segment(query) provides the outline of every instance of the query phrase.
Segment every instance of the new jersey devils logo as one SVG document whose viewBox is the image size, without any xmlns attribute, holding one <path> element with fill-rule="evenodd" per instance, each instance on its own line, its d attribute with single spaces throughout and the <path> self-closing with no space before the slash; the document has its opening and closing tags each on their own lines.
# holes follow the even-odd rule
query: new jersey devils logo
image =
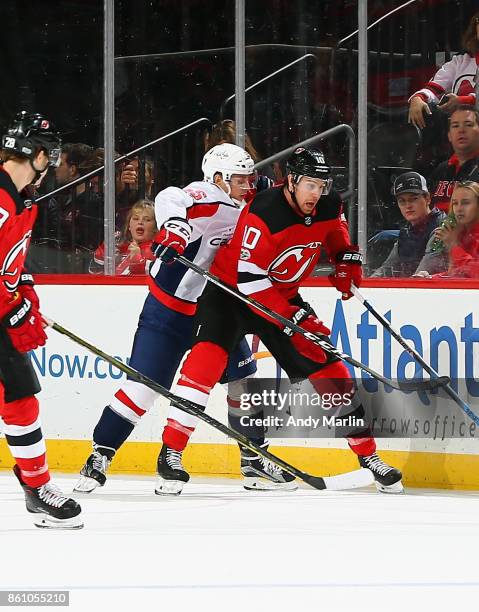
<svg viewBox="0 0 479 612">
<path fill-rule="evenodd" d="M 318 258 L 321 242 L 313 242 L 306 245 L 297 245 L 290 247 L 284 251 L 273 261 L 268 270 L 268 276 L 273 280 L 280 283 L 293 283 L 299 281 L 313 261 Z"/>
<path fill-rule="evenodd" d="M 16 290 L 22 270 L 31 234 L 31 229 L 6 253 L 4 261 L 1 263 L 0 272 L 0 276 L 4 277 L 4 285 L 9 292 L 12 292 Z"/>
</svg>

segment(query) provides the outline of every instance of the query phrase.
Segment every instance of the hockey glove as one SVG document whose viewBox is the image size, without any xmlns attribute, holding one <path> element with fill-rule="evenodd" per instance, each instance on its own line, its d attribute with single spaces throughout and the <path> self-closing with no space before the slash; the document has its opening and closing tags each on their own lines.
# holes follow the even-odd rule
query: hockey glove
<svg viewBox="0 0 479 612">
<path fill-rule="evenodd" d="M 356 287 L 360 286 L 362 279 L 362 256 L 359 252 L 357 246 L 351 246 L 349 250 L 339 253 L 336 258 L 336 269 L 334 274 L 329 275 L 329 279 L 331 283 L 338 291 L 342 293 L 342 300 L 349 300 L 353 295 L 351 291 L 352 282 Z"/>
<path fill-rule="evenodd" d="M 177 256 L 183 254 L 190 240 L 192 229 L 186 219 L 179 217 L 172 217 L 165 222 L 154 238 L 151 248 L 154 255 L 158 258 L 167 263 L 171 263 Z"/>
<path fill-rule="evenodd" d="M 32 275 L 26 272 L 23 272 L 20 277 L 20 279 L 17 290 L 23 298 L 26 298 L 31 301 L 33 307 L 38 311 L 39 309 L 39 299 L 34 287 L 34 280 Z"/>
<path fill-rule="evenodd" d="M 17 293 L 14 299 L 10 304 L 10 310 L 3 317 L 1 321 L 6 330 L 15 349 L 20 352 L 27 352 L 45 344 L 47 337 L 44 330 L 41 316 L 30 300 Z"/>
<path fill-rule="evenodd" d="M 307 338 L 298 332 L 295 332 L 288 327 L 283 328 L 284 333 L 291 337 L 291 341 L 296 350 L 305 357 L 311 360 L 319 363 L 323 363 L 327 361 L 327 356 L 323 349 Z M 309 332 L 320 335 L 328 336 L 332 332 L 323 323 L 314 316 L 310 314 L 305 310 L 301 308 L 296 310 L 290 318 L 292 322 Z"/>
</svg>

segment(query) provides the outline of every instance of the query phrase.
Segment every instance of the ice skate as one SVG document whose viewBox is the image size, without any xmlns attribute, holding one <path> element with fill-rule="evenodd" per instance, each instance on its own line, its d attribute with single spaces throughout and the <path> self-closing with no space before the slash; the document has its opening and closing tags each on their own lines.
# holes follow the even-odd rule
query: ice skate
<svg viewBox="0 0 479 612">
<path fill-rule="evenodd" d="M 260 490 L 264 491 L 279 490 L 296 490 L 298 486 L 294 476 L 289 474 L 273 463 L 254 452 L 244 447 L 240 447 L 241 459 L 241 472 L 244 478 L 243 483 L 243 487 L 247 490 Z M 268 450 L 268 443 L 264 443 L 261 448 Z"/>
<path fill-rule="evenodd" d="M 81 508 L 79 504 L 73 499 L 66 497 L 57 486 L 49 482 L 39 487 L 35 488 L 28 485 L 23 482 L 21 476 L 21 471 L 18 465 L 15 465 L 13 470 L 18 480 L 24 491 L 26 506 L 28 512 L 34 514 L 33 520 L 35 525 L 40 528 L 57 529 L 79 529 L 83 527 L 83 522 L 80 516 Z"/>
<path fill-rule="evenodd" d="M 80 471 L 80 478 L 73 490 L 76 492 L 86 493 L 90 493 L 98 487 L 104 486 L 106 479 L 106 474 L 115 453 L 114 449 L 106 447 L 94 445 L 94 451 L 88 458 L 85 464 Z"/>
<path fill-rule="evenodd" d="M 377 454 L 374 453 L 368 456 L 360 456 L 358 457 L 361 467 L 369 469 L 373 473 L 377 490 L 383 493 L 391 493 L 395 494 L 405 492 L 401 481 L 402 475 L 399 470 L 383 462 Z"/>
<path fill-rule="evenodd" d="M 158 477 L 155 492 L 158 495 L 179 495 L 182 491 L 184 484 L 188 482 L 190 477 L 182 465 L 182 451 L 177 451 L 163 444 L 158 460 L 157 465 Z"/>
</svg>

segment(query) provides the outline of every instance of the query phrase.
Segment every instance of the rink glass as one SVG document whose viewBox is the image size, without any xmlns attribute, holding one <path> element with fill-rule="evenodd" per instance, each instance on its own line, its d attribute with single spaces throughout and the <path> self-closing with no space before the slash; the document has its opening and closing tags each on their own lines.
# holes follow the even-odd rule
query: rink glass
<svg viewBox="0 0 479 612">
<path fill-rule="evenodd" d="M 412 168 L 427 176 L 438 163 L 449 156 L 445 116 L 435 109 L 421 135 L 407 123 L 408 98 L 461 48 L 460 37 L 476 7 L 474 0 L 444 0 L 406 5 L 401 0 L 368 3 L 367 101 L 358 100 L 358 16 L 356 3 L 342 0 L 302 3 L 244 0 L 245 80 L 246 92 L 241 94 L 247 131 L 259 156 L 265 158 L 343 122 L 358 132 L 358 109 L 367 104 L 367 141 L 357 143 L 358 155 L 367 155 L 367 202 L 359 208 L 367 226 L 366 236 L 358 236 L 358 205 L 348 174 L 347 142 L 343 133 L 320 143 L 331 163 L 337 191 L 354 194 L 344 200 L 354 242 L 365 243 L 382 229 L 397 230 L 402 219 L 391 193 L 391 183 L 399 173 Z M 114 1 L 114 25 L 115 149 L 122 155 L 199 118 L 206 120 L 130 157 L 117 165 L 115 216 L 107 226 L 119 226 L 135 199 L 152 196 L 169 184 L 181 186 L 201 176 L 200 168 L 206 128 L 221 119 L 235 119 L 235 2 L 212 0 L 140 0 L 136 2 Z M 56 3 L 26 4 L 8 0 L 2 3 L 2 12 L 9 25 L 1 44 L 6 68 L 0 116 L 3 126 L 20 107 L 47 113 L 63 132 L 65 142 L 85 142 L 95 149 L 103 147 L 103 60 L 104 2 L 100 0 L 60 0 Z M 69 190 L 58 195 L 37 224 L 31 257 L 34 273 L 87 273 L 96 236 L 76 223 L 57 224 L 54 212 L 61 214 L 69 197 L 73 218 L 83 206 Z M 103 228 L 103 180 L 101 175 L 85 182 L 89 211 Z M 378 247 L 368 248 L 366 272 L 379 263 L 392 244 L 387 240 Z M 285 175 L 283 158 L 261 170 L 277 182 Z M 83 173 L 103 163 L 101 150 L 86 163 Z M 40 191 L 45 194 L 55 188 L 54 174 L 51 170 Z M 137 179 L 121 181 L 123 168 L 132 165 Z M 322 276 L 329 272 L 327 257 L 323 257 L 316 274 Z M 78 239 L 86 231 L 86 240 Z"/>
</svg>

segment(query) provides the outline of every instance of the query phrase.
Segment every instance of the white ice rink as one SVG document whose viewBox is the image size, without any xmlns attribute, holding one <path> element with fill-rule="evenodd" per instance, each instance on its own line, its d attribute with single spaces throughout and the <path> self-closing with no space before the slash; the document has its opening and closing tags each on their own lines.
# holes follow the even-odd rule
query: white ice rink
<svg viewBox="0 0 479 612">
<path fill-rule="evenodd" d="M 179 498 L 164 498 L 153 495 L 154 478 L 110 478 L 100 493 L 81 497 L 85 526 L 81 531 L 48 531 L 35 528 L 24 508 L 23 495 L 10 472 L 0 472 L 1 542 L 0 589 L 70 589 L 70 609 L 88 612 L 98 610 L 221 612 L 290 611 L 406 612 L 479 611 L 479 494 L 411 489 L 404 496 L 384 496 L 371 489 L 352 492 L 326 493 L 304 488 L 290 493 L 244 492 L 239 480 L 224 481 L 195 478 Z M 73 476 L 55 478 L 65 491 L 72 489 Z"/>
</svg>

